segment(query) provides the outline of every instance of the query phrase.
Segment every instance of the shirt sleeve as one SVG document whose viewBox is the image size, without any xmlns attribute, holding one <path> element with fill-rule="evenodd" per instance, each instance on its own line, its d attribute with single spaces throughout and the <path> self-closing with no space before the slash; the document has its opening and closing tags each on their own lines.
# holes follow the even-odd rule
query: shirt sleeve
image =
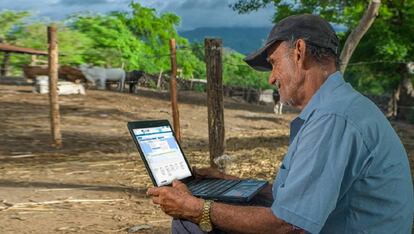
<svg viewBox="0 0 414 234">
<path fill-rule="evenodd" d="M 290 147 L 293 147 L 292 152 L 292 157 L 286 162 L 284 161 L 281 167 L 283 177 L 277 190 L 276 197 L 271 208 L 276 217 L 312 233 L 319 233 L 327 219 L 329 215 L 334 209 L 338 200 L 346 168 L 350 161 L 351 155 L 356 153 L 358 145 L 361 145 L 362 139 L 360 135 L 353 125 L 346 121 L 343 117 L 332 114 L 328 114 L 319 117 L 303 125 L 295 140 Z"/>
</svg>

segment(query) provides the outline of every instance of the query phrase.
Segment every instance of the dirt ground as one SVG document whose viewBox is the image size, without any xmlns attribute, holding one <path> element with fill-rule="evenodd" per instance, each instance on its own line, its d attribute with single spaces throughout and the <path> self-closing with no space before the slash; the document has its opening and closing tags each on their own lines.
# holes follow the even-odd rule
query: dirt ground
<svg viewBox="0 0 414 234">
<path fill-rule="evenodd" d="M 171 107 L 168 93 L 140 90 L 137 95 L 124 94 L 108 91 L 87 90 L 87 96 L 60 96 L 61 119 L 63 140 L 63 147 L 57 150 L 51 147 L 48 96 L 32 93 L 29 86 L 0 85 L 0 233 L 128 233 L 169 233 L 171 219 L 160 211 L 144 194 L 151 182 L 126 127 L 126 121 L 148 119 L 171 119 Z M 272 180 L 287 149 L 289 130 L 289 121 L 298 113 L 292 110 L 281 116 L 276 116 L 270 105 L 264 106 L 247 104 L 239 100 L 225 98 L 226 153 L 232 158 L 231 174 L 243 177 L 253 177 Z M 202 167 L 208 165 L 207 110 L 205 104 L 205 94 L 190 92 L 180 92 L 179 103 L 182 137 L 182 146 L 192 166 Z M 407 149 L 412 169 L 414 165 L 414 125 L 392 122 Z"/>
</svg>

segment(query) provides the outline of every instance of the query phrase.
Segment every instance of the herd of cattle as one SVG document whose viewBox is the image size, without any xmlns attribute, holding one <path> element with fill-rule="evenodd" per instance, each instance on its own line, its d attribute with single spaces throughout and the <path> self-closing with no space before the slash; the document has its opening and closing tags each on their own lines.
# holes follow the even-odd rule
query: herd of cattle
<svg viewBox="0 0 414 234">
<path fill-rule="evenodd" d="M 69 66 L 60 66 L 58 73 L 59 79 L 61 79 L 76 83 L 84 83 L 88 85 L 96 86 L 100 89 L 105 89 L 107 81 L 113 81 L 118 83 L 119 90 L 123 91 L 125 84 L 129 84 L 129 89 L 130 93 L 135 92 L 138 81 L 144 74 L 142 71 L 133 70 L 135 71 L 126 72 L 122 69 L 118 68 L 111 68 L 95 67 L 97 66 L 90 67 L 86 65 L 82 65 L 78 68 Z M 26 79 L 35 80 L 39 76 L 47 76 L 49 73 L 47 66 L 33 66 L 25 65 L 21 68 L 23 69 L 23 73 Z"/>
<path fill-rule="evenodd" d="M 138 70 L 135 70 L 126 72 L 120 68 L 106 68 L 93 66 L 81 65 L 79 67 L 61 66 L 58 71 L 59 78 L 68 81 L 79 84 L 80 83 L 86 84 L 88 86 L 95 86 L 100 89 L 105 89 L 112 83 L 116 83 L 120 91 L 123 91 L 125 84 L 128 85 L 130 93 L 135 93 L 137 90 L 137 86 L 150 87 L 157 84 L 157 88 L 166 89 L 168 85 L 168 78 L 164 77 L 160 82 L 160 77 L 155 77 Z M 224 86 L 224 95 L 230 97 L 240 97 L 250 103 L 261 103 L 263 100 L 263 94 L 256 89 L 230 86 Z M 49 72 L 47 66 L 35 66 L 23 65 L 23 71 L 25 78 L 35 81 L 37 76 L 48 76 Z M 277 91 L 273 91 L 273 93 L 269 95 L 274 103 L 274 112 L 277 114 L 282 114 L 282 108 L 283 106 L 280 101 L 280 97 Z M 177 84 L 180 89 L 191 89 L 192 84 L 186 84 L 185 80 L 179 79 Z"/>
<path fill-rule="evenodd" d="M 120 68 L 111 68 L 95 67 L 97 66 L 90 67 L 86 65 L 82 65 L 78 68 L 69 66 L 61 66 L 58 71 L 59 75 L 59 79 L 61 79 L 76 83 L 83 83 L 89 86 L 96 86 L 100 89 L 105 89 L 107 86 L 107 81 L 117 82 L 119 90 L 123 91 L 125 84 L 129 84 L 129 92 L 134 93 L 136 90 L 136 85 L 138 84 L 138 80 L 143 77 L 144 73 L 141 71 L 133 70 L 135 71 L 126 72 Z M 39 76 L 45 76 L 49 75 L 48 66 L 37 66 L 23 65 L 23 73 L 26 79 L 35 80 Z"/>
</svg>

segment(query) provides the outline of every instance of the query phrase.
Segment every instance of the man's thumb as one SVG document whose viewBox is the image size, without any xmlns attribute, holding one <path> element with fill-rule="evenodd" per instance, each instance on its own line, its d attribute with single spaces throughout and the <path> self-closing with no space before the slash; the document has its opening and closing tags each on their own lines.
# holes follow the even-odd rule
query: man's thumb
<svg viewBox="0 0 414 234">
<path fill-rule="evenodd" d="M 172 181 L 172 187 L 176 187 L 180 185 L 181 184 L 182 184 L 179 180 L 175 179 Z"/>
</svg>

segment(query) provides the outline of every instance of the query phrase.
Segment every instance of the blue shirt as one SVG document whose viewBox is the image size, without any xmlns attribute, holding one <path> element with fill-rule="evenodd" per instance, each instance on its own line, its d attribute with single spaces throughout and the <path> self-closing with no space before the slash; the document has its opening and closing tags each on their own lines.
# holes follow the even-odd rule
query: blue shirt
<svg viewBox="0 0 414 234">
<path fill-rule="evenodd" d="M 414 204 L 413 187 L 407 155 L 399 138 L 388 121 L 377 107 L 368 99 L 353 89 L 349 84 L 344 81 L 340 72 L 336 72 L 329 77 L 311 99 L 299 116 L 303 125 L 298 130 L 289 147 L 273 185 L 273 192 L 274 202 L 271 208 L 276 217 L 312 233 L 411 233 L 413 218 Z"/>
</svg>

